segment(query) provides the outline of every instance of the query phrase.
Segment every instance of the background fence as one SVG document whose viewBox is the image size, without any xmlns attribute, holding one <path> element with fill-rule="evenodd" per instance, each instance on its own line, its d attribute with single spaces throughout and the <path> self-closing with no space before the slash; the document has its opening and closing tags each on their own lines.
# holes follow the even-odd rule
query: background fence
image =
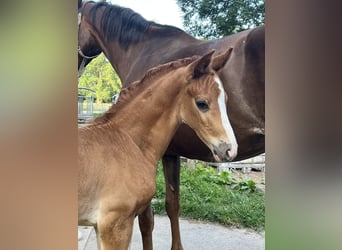
<svg viewBox="0 0 342 250">
<path fill-rule="evenodd" d="M 210 165 L 217 167 L 219 171 L 229 170 L 234 169 L 241 169 L 243 173 L 244 172 L 248 172 L 252 170 L 252 169 L 261 171 L 265 171 L 265 153 L 264 153 L 257 156 L 241 161 L 234 162 L 216 163 L 207 163 Z"/>
<path fill-rule="evenodd" d="M 261 171 L 265 171 L 265 153 L 259 155 L 242 161 L 230 162 L 219 163 L 215 162 L 205 162 L 203 163 L 210 166 L 214 166 L 217 170 L 218 172 L 225 171 L 233 170 L 237 169 L 242 171 L 243 173 L 247 173 L 253 170 Z M 195 160 L 183 158 L 186 160 L 188 169 L 189 168 L 195 168 L 196 162 L 200 161 L 199 160 Z"/>
<path fill-rule="evenodd" d="M 87 97 L 79 96 L 78 107 L 78 119 L 79 123 L 83 123 L 97 115 L 101 114 L 108 110 L 111 106 L 113 104 L 109 103 L 94 103 L 91 97 Z"/>
<path fill-rule="evenodd" d="M 112 103 L 94 103 L 93 110 L 95 111 L 92 111 L 96 114 L 100 114 L 103 113 L 109 109 L 112 105 Z"/>
</svg>

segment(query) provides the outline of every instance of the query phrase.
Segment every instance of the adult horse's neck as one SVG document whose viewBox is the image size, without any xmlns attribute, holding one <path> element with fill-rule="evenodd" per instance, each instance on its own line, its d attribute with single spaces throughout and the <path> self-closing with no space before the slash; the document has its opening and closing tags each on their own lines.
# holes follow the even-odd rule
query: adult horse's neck
<svg viewBox="0 0 342 250">
<path fill-rule="evenodd" d="M 167 26 L 162 27 L 151 25 L 147 32 L 145 34 L 142 42 L 130 45 L 127 50 L 119 49 L 116 51 L 109 51 L 108 58 L 111 63 L 117 68 L 123 86 L 127 86 L 131 82 L 141 78 L 146 70 L 156 66 L 162 64 L 175 60 L 195 55 L 194 53 L 189 53 L 179 56 L 176 52 L 181 50 L 182 48 L 186 48 L 191 43 L 195 44 L 199 41 L 186 33 L 173 27 Z M 208 52 L 209 50 L 204 51 Z"/>
<path fill-rule="evenodd" d="M 84 7 L 84 13 L 83 17 L 90 32 L 112 65 L 122 81 L 122 85 L 126 86 L 132 82 L 142 78 L 147 69 L 178 59 L 193 56 L 193 51 L 183 55 L 174 52 L 180 51 L 190 45 L 197 45 L 203 43 L 203 41 L 196 39 L 183 31 L 175 27 L 166 25 L 161 25 L 146 20 L 138 14 L 128 9 L 113 5 L 103 3 L 95 5 L 89 4 Z M 112 26 L 125 23 L 126 27 L 125 32 L 121 32 L 122 27 L 118 28 L 116 34 L 110 34 L 111 30 L 107 27 L 103 28 L 102 18 L 107 18 L 105 23 Z M 202 54 L 204 54 L 210 50 L 206 49 Z M 134 33 L 136 36 L 126 34 Z M 117 11 L 117 16 L 113 13 Z M 154 60 L 158 57 L 158 61 Z M 124 45 L 122 40 L 125 40 Z M 92 17 L 96 15 L 95 19 Z"/>
<path fill-rule="evenodd" d="M 110 41 L 106 45 L 104 41 L 101 41 L 103 51 L 120 78 L 123 86 L 127 86 L 131 82 L 141 78 L 147 70 L 160 64 L 166 63 L 181 58 L 194 55 L 195 54 L 189 54 L 180 57 L 175 55 L 174 52 L 179 50 L 182 47 L 186 47 L 189 43 L 186 41 L 196 42 L 196 39 L 181 31 L 172 27 L 165 28 L 170 30 L 175 33 L 164 36 L 162 29 L 151 25 L 143 39 L 147 41 L 131 44 L 126 50 L 120 46 L 117 40 Z M 158 58 L 158 62 L 150 59 L 152 58 Z M 158 39 L 163 35 L 163 39 Z M 180 41 L 184 41 L 181 44 Z M 149 46 L 146 46 L 147 42 Z"/>
</svg>

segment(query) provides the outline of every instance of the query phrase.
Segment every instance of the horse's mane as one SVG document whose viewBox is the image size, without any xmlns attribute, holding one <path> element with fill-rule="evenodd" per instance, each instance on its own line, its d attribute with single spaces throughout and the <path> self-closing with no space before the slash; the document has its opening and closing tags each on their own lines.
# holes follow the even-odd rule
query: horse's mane
<svg viewBox="0 0 342 250">
<path fill-rule="evenodd" d="M 118 39 L 119 43 L 122 48 L 127 49 L 131 43 L 135 43 L 141 41 L 145 33 L 150 28 L 148 27 L 153 26 L 163 28 L 163 35 L 170 35 L 176 33 L 183 32 L 182 30 L 177 28 L 173 26 L 165 25 L 161 25 L 151 21 L 148 21 L 139 14 L 128 8 L 126 8 L 104 2 L 100 2 L 93 6 L 90 11 L 90 15 L 94 24 L 96 23 L 96 13 L 101 7 L 105 7 L 103 13 L 100 24 L 100 30 L 97 30 L 102 33 L 104 38 L 107 42 L 111 40 Z"/>
<path fill-rule="evenodd" d="M 110 109 L 101 116 L 96 118 L 92 122 L 92 124 L 103 124 L 109 121 L 114 117 L 118 110 L 125 106 L 131 99 L 139 94 L 145 86 L 152 81 L 158 78 L 163 74 L 166 74 L 171 71 L 179 68 L 189 64 L 199 58 L 199 56 L 194 56 L 192 57 L 184 58 L 161 65 L 148 70 L 144 76 L 140 81 L 136 81 L 130 84 L 128 87 L 121 90 L 117 103 L 112 105 Z"/>
</svg>

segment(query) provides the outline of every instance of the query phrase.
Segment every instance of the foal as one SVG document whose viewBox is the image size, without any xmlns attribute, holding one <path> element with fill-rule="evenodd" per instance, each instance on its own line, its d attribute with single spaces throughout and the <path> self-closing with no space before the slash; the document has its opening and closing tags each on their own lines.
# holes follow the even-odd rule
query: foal
<svg viewBox="0 0 342 250">
<path fill-rule="evenodd" d="M 98 247 L 103 250 L 128 248 L 135 216 L 141 214 L 149 204 L 155 192 L 156 165 L 166 149 L 172 137 L 179 126 L 184 123 L 190 126 L 207 146 L 217 161 L 222 161 L 237 155 L 237 146 L 235 137 L 226 113 L 226 96 L 216 72 L 224 66 L 230 55 L 231 48 L 225 53 L 212 59 L 213 51 L 202 57 L 195 57 L 183 59 L 159 66 L 148 71 L 141 81 L 133 83 L 129 88 L 122 91 L 118 102 L 92 125 L 79 129 L 79 178 L 78 201 L 78 217 L 79 225 L 94 226 L 97 233 Z"/>
</svg>

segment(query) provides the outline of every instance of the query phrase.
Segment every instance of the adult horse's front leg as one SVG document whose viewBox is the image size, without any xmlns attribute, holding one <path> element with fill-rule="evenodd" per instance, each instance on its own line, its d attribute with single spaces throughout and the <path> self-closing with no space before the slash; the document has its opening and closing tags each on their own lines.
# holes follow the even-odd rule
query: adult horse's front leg
<svg viewBox="0 0 342 250">
<path fill-rule="evenodd" d="M 153 250 L 152 233 L 154 226 L 154 222 L 153 213 L 151 205 L 151 203 L 149 203 L 149 204 L 142 214 L 138 215 L 140 231 L 142 236 L 143 244 L 143 250 Z"/>
<path fill-rule="evenodd" d="M 171 250 L 183 250 L 181 242 L 179 223 L 180 205 L 179 186 L 180 188 L 180 156 L 163 156 L 162 160 L 165 180 L 166 190 L 166 200 L 165 204 L 167 213 L 170 220 L 171 225 L 172 241 L 172 245 Z"/>
</svg>

